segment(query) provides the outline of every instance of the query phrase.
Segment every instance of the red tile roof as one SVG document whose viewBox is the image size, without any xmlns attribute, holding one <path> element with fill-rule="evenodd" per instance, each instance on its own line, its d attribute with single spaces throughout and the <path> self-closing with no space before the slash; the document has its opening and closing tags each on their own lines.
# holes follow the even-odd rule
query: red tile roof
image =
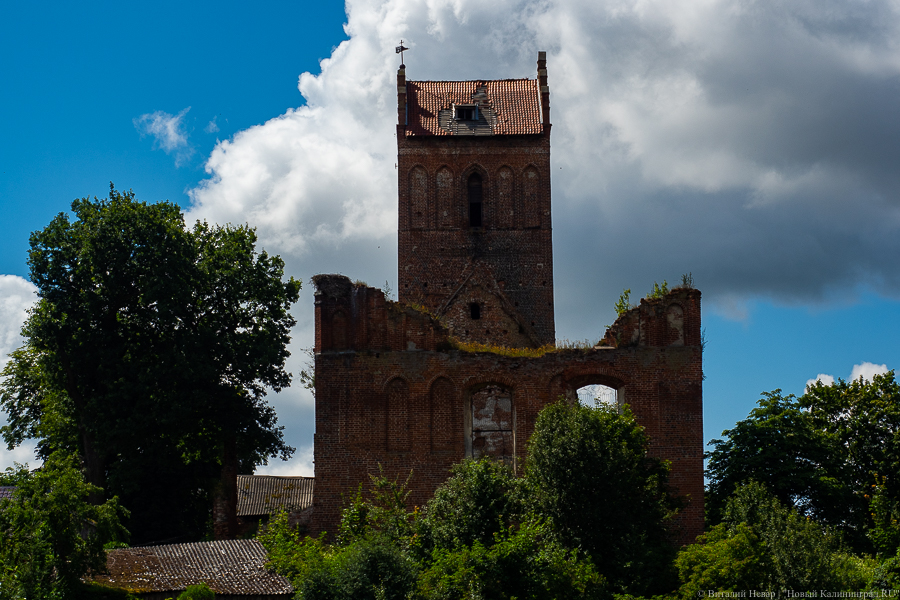
<svg viewBox="0 0 900 600">
<path fill-rule="evenodd" d="M 542 133 L 540 94 L 537 80 L 521 79 L 487 81 L 407 81 L 407 136 L 448 135 L 509 135 Z M 459 129 L 452 118 L 452 104 L 478 104 L 481 124 Z"/>
<path fill-rule="evenodd" d="M 93 576 L 95 581 L 137 592 L 177 592 L 204 581 L 217 594 L 283 596 L 287 599 L 292 593 L 292 586 L 283 576 L 266 571 L 267 552 L 257 540 L 231 540 L 118 549 L 110 551 L 107 556 L 108 574 Z"/>
</svg>

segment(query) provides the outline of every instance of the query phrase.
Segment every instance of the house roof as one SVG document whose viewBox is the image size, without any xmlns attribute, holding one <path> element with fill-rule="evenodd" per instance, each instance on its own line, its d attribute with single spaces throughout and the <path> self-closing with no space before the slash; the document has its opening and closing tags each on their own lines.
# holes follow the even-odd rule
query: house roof
<svg viewBox="0 0 900 600">
<path fill-rule="evenodd" d="M 314 485 L 314 477 L 286 477 L 262 475 L 237 475 L 237 516 L 250 516 L 271 514 L 280 510 L 302 510 L 312 506 Z"/>
<path fill-rule="evenodd" d="M 0 500 L 5 499 L 12 499 L 16 486 L 0 486 Z"/>
<path fill-rule="evenodd" d="M 542 133 L 540 92 L 537 80 L 523 79 L 485 81 L 406 81 L 407 105 L 406 136 L 468 135 L 513 135 Z M 453 110 L 453 104 L 478 105 L 478 120 L 470 122 L 455 120 Z"/>
<path fill-rule="evenodd" d="M 265 570 L 267 555 L 265 548 L 256 540 L 229 540 L 209 542 L 128 548 L 112 550 L 107 555 L 108 574 L 94 576 L 95 581 L 136 592 L 164 592 L 184 590 L 188 586 L 205 582 L 216 594 L 243 595 L 275 595 L 292 593 L 292 587 L 285 577 Z"/>
</svg>

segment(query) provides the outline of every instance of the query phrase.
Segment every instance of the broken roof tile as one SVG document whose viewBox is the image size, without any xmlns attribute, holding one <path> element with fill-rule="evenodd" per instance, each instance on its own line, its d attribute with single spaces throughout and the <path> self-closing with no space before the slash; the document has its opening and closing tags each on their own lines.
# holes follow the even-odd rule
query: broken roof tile
<svg viewBox="0 0 900 600">
<path fill-rule="evenodd" d="M 523 79 L 468 81 L 406 81 L 407 115 L 406 136 L 471 135 L 506 135 L 543 134 L 541 119 L 540 92 L 537 80 Z M 471 123 L 461 123 L 453 118 L 453 104 L 460 105 L 478 105 L 479 121 Z"/>
</svg>

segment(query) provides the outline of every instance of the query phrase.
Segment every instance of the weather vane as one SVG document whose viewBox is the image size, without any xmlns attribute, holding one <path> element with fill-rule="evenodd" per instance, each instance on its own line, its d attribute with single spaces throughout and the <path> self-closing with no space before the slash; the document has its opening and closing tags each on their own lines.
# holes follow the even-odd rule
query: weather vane
<svg viewBox="0 0 900 600">
<path fill-rule="evenodd" d="M 403 42 L 401 38 L 400 46 L 395 47 L 395 53 L 397 53 L 401 55 L 401 67 L 405 66 L 405 62 L 403 56 L 403 52 L 409 49 L 403 46 Z"/>
</svg>

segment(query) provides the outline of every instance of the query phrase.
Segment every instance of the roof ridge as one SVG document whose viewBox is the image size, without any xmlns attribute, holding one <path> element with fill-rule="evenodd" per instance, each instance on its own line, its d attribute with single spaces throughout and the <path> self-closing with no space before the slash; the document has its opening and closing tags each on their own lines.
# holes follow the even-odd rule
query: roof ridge
<svg viewBox="0 0 900 600">
<path fill-rule="evenodd" d="M 406 80 L 406 84 L 413 83 L 479 83 L 500 82 L 523 81 L 538 81 L 537 79 L 525 78 L 507 78 L 503 79 L 480 79 L 458 80 Z"/>
</svg>

